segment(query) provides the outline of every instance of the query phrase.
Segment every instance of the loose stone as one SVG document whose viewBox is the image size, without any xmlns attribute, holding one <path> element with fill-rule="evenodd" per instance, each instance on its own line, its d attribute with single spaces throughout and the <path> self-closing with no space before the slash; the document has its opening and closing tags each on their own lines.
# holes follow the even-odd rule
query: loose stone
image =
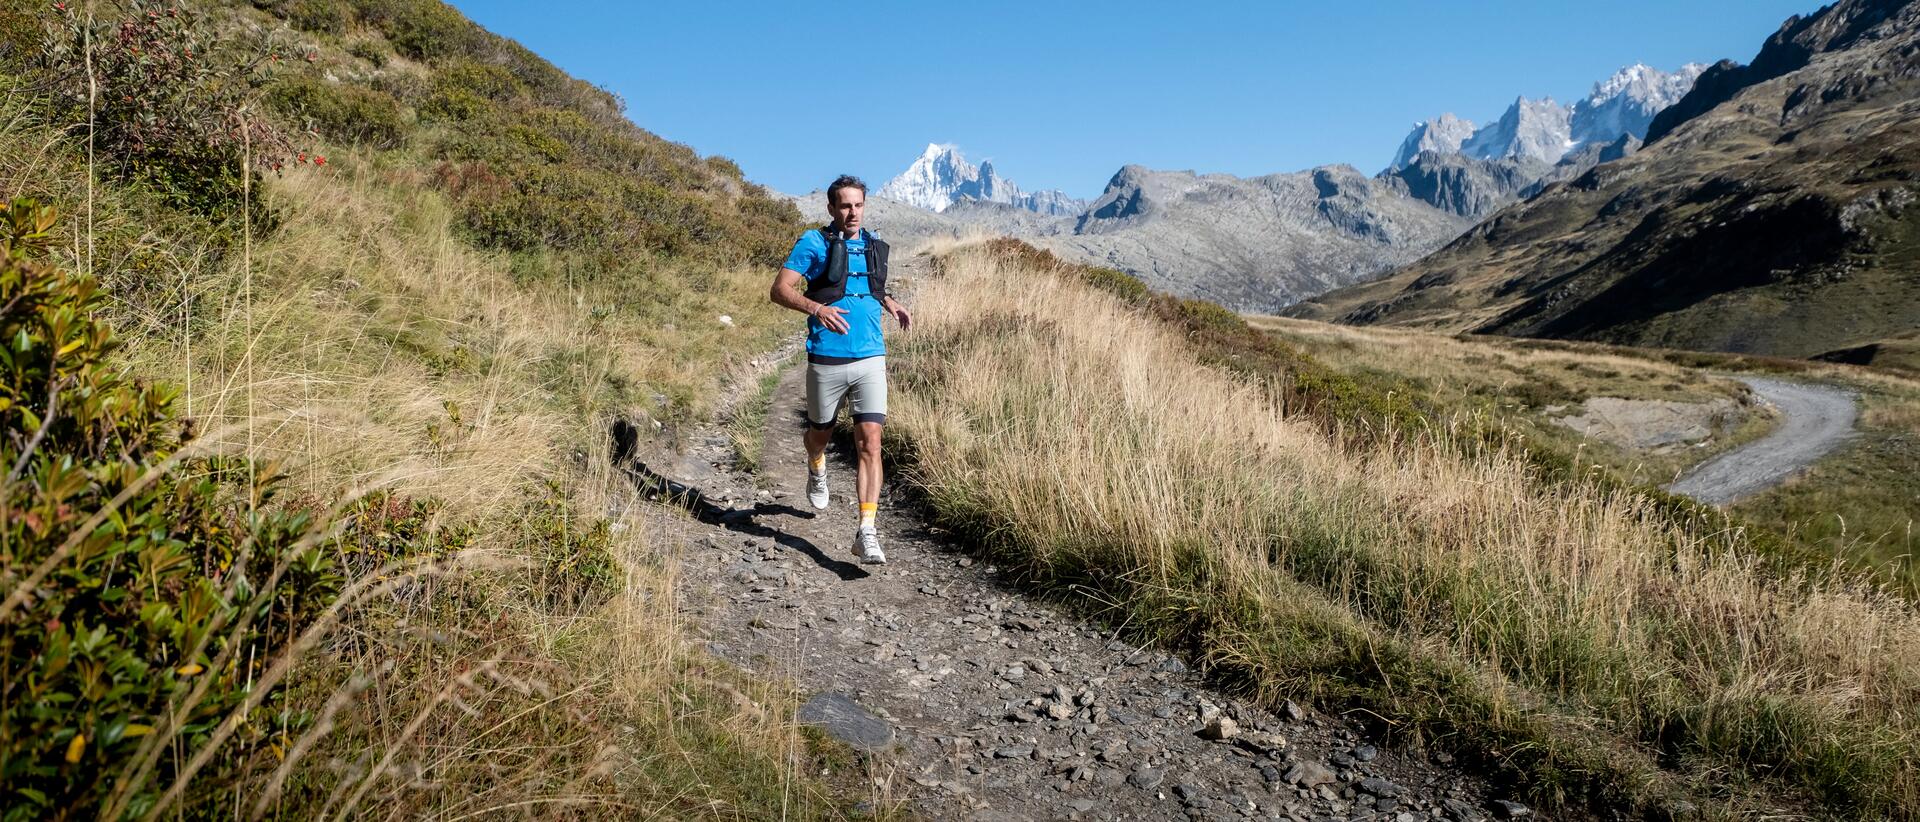
<svg viewBox="0 0 1920 822">
<path fill-rule="evenodd" d="M 1309 788 L 1325 785 L 1334 781 L 1336 776 L 1332 769 L 1318 763 L 1307 761 L 1303 761 L 1295 764 L 1287 773 L 1283 779 L 1287 783 Z"/>
<path fill-rule="evenodd" d="M 1528 818 L 1532 816 L 1532 810 L 1527 806 L 1517 802 L 1506 800 L 1494 800 L 1490 806 L 1494 816 L 1499 819 L 1511 820 Z"/>
<path fill-rule="evenodd" d="M 1240 733 L 1239 725 L 1232 717 L 1221 715 L 1216 717 L 1201 730 L 1199 735 L 1203 738 L 1213 741 L 1226 741 L 1232 739 Z"/>
<path fill-rule="evenodd" d="M 1163 770 L 1147 767 L 1143 767 L 1130 774 L 1127 778 L 1128 783 L 1143 790 L 1151 790 L 1161 784 L 1165 776 Z"/>
<path fill-rule="evenodd" d="M 1367 777 L 1359 782 L 1357 786 L 1359 790 L 1377 797 L 1393 798 L 1398 796 L 1404 791 L 1400 786 L 1388 780 L 1377 777 Z"/>
</svg>

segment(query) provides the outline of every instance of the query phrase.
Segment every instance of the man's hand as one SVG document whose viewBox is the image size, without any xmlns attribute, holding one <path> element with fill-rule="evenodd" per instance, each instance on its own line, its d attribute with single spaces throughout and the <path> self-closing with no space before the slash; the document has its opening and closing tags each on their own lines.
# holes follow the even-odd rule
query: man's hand
<svg viewBox="0 0 1920 822">
<path fill-rule="evenodd" d="M 911 315 L 907 308 L 889 298 L 888 301 L 888 307 L 903 330 L 909 329 L 911 322 Z"/>
<path fill-rule="evenodd" d="M 813 314 L 828 331 L 838 334 L 846 334 L 849 330 L 848 322 L 844 318 L 847 311 L 841 308 L 829 305 L 820 305 Z"/>
</svg>

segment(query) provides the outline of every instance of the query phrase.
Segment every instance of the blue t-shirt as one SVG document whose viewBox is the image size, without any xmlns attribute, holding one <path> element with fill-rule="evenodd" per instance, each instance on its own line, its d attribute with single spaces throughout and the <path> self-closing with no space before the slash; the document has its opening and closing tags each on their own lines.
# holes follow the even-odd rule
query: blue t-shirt
<svg viewBox="0 0 1920 822">
<path fill-rule="evenodd" d="M 857 237 L 846 240 L 848 271 L 844 296 L 829 305 L 846 310 L 847 334 L 831 332 L 816 318 L 809 318 L 806 348 L 811 359 L 850 360 L 885 355 L 885 347 L 882 326 L 883 307 L 872 297 L 867 274 L 866 246 L 867 234 L 863 229 Z M 797 241 L 784 266 L 810 280 L 824 273 L 827 262 L 828 245 L 819 230 L 807 230 Z M 806 290 L 803 282 L 799 290 Z"/>
</svg>

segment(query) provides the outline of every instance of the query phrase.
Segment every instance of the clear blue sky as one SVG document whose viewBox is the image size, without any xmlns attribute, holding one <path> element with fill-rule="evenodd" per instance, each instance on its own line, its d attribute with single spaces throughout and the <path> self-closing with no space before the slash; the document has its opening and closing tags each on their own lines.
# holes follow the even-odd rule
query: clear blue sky
<svg viewBox="0 0 1920 822">
<path fill-rule="evenodd" d="M 1687 61 L 1748 60 L 1787 16 L 1817 10 L 1818 0 L 1617 0 L 1610 2 L 1339 0 L 1332 2 L 1083 2 L 1079 0 L 949 3 L 896 0 L 875 3 L 713 2 L 703 3 L 452 0 L 455 6 L 492 31 L 515 39 L 574 75 L 622 94 L 636 123 L 669 139 L 735 159 L 752 180 L 795 194 L 820 187 L 836 173 L 855 172 L 877 185 L 906 167 L 930 142 L 955 142 L 975 161 L 987 158 L 1024 189 L 1060 188 L 1075 196 L 1094 197 L 1123 163 L 1253 176 L 1345 161 L 1371 174 L 1385 165 L 1413 122 L 1448 110 L 1481 124 L 1497 117 L 1517 94 L 1579 100 L 1594 82 L 1637 60 L 1670 70 Z"/>
</svg>

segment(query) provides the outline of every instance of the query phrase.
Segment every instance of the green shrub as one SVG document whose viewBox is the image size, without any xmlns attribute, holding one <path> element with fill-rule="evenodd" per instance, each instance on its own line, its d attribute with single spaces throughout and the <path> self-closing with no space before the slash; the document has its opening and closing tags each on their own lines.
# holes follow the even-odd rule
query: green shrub
<svg viewBox="0 0 1920 822">
<path fill-rule="evenodd" d="M 348 53 L 371 64 L 377 68 L 385 66 L 390 53 L 378 42 L 374 40 L 356 40 L 348 45 L 346 49 Z"/>
<path fill-rule="evenodd" d="M 485 33 L 453 9 L 436 0 L 350 0 L 362 21 L 382 31 L 400 54 L 414 59 L 431 60 L 474 52 L 485 42 Z"/>
<path fill-rule="evenodd" d="M 338 34 L 346 30 L 351 23 L 349 10 L 336 0 L 295 0 L 282 5 L 280 12 L 291 25 L 303 31 L 330 34 Z"/>
<path fill-rule="evenodd" d="M 704 160 L 707 166 L 720 176 L 738 179 L 743 178 L 743 172 L 734 160 L 721 155 L 711 155 Z"/>
<path fill-rule="evenodd" d="M 88 19 L 67 3 L 54 6 L 63 33 L 42 52 L 41 67 L 55 104 L 54 120 L 92 123 L 92 142 L 111 174 L 122 180 L 139 180 L 155 188 L 172 204 L 218 220 L 238 217 L 243 201 L 244 161 L 256 169 L 280 169 L 299 154 L 290 136 L 267 120 L 249 113 L 252 91 L 269 79 L 267 68 L 283 56 L 266 47 L 242 49 L 217 40 L 180 7 L 141 0 L 129 0 L 124 19 Z M 270 231 L 273 222 L 262 206 L 252 205 L 255 227 Z"/>
<path fill-rule="evenodd" d="M 1089 266 L 1081 271 L 1082 278 L 1091 285 L 1114 294 L 1127 302 L 1136 303 L 1145 300 L 1151 293 L 1147 286 L 1139 279 L 1118 270 L 1110 268 Z"/>
<path fill-rule="evenodd" d="M 1225 333 L 1238 333 L 1247 331 L 1248 327 L 1239 315 L 1215 303 L 1197 299 L 1182 299 L 1179 304 L 1179 310 L 1187 326 L 1201 330 Z"/>
<path fill-rule="evenodd" d="M 38 55 L 41 45 L 47 34 L 45 22 L 39 11 L 39 4 L 30 5 L 22 0 L 0 0 L 0 68 L 10 71 L 17 71 L 26 67 L 29 61 Z"/>
<path fill-rule="evenodd" d="M 526 513 L 522 545 L 526 555 L 536 558 L 534 589 L 543 592 L 547 607 L 562 613 L 576 613 L 599 607 L 621 588 L 622 580 L 619 567 L 612 553 L 613 537 L 610 523 L 605 517 L 581 519 L 576 516 L 565 488 L 556 482 L 548 481 L 544 498 L 530 504 Z"/>
<path fill-rule="evenodd" d="M 275 107 L 319 134 L 333 141 L 364 144 L 385 149 L 398 147 L 404 141 L 407 125 L 403 109 L 399 101 L 387 93 L 356 85 L 329 83 L 314 77 L 284 78 L 273 86 L 270 98 Z"/>
<path fill-rule="evenodd" d="M 470 60 L 460 60 L 438 69 L 434 80 L 436 87 L 462 89 L 490 100 L 500 101 L 518 96 L 524 90 L 520 80 L 505 67 L 480 63 Z"/>
<path fill-rule="evenodd" d="M 233 731 L 254 742 L 273 732 L 271 692 L 248 711 L 265 669 L 332 599 L 342 581 L 310 515 L 275 505 L 277 478 L 269 471 L 253 476 L 244 463 L 201 459 L 168 465 L 191 430 L 173 415 L 171 390 L 133 381 L 109 364 L 116 342 L 99 314 L 105 301 L 95 282 L 34 260 L 54 219 L 51 210 L 17 200 L 6 213 L 0 256 L 0 413 L 13 436 L 0 439 L 0 463 L 7 471 L 0 576 L 9 595 L 0 609 L 8 697 L 0 707 L 0 773 L 9 820 L 59 816 L 113 816 L 111 802 L 133 813 L 146 812 L 195 751 L 222 743 Z M 190 810 L 243 766 L 234 756 L 203 772 L 181 804 Z"/>
<path fill-rule="evenodd" d="M 479 118 L 491 110 L 491 106 L 486 99 L 468 90 L 457 88 L 442 88 L 434 90 L 420 108 L 420 113 L 424 119 L 437 122 L 460 122 Z"/>
<path fill-rule="evenodd" d="M 531 126 L 515 124 L 507 129 L 506 136 L 526 149 L 531 154 L 531 159 L 552 163 L 560 163 L 566 161 L 571 153 L 568 145 L 545 131 Z"/>
</svg>

